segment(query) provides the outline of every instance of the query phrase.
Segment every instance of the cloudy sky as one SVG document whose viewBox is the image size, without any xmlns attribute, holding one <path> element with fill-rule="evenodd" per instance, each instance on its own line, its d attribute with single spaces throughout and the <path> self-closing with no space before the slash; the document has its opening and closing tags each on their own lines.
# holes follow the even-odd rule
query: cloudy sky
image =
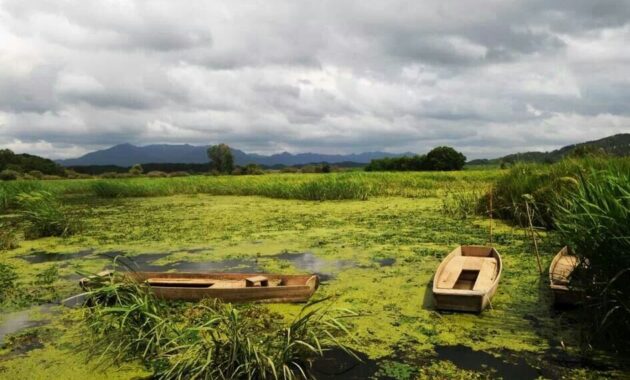
<svg viewBox="0 0 630 380">
<path fill-rule="evenodd" d="M 474 159 L 527 150 L 549 150 L 567 144 L 630 131 L 630 0 L 425 1 L 268 0 L 252 1 L 0 0 L 0 146 L 60 159 L 125 142 L 143 145 L 154 143 L 190 143 L 198 145 L 223 142 L 252 153 L 301 152 L 347 153 L 378 150 L 425 152 L 435 145 L 453 145 Z"/>
</svg>

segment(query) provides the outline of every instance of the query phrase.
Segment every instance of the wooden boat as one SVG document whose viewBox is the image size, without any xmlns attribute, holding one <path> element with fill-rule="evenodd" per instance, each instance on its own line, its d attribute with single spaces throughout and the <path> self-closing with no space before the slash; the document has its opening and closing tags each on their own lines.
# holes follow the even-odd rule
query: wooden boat
<svg viewBox="0 0 630 380">
<path fill-rule="evenodd" d="M 153 272 L 128 272 L 124 275 L 135 281 L 149 285 L 153 293 L 159 298 L 171 300 L 197 301 L 206 298 L 216 298 L 228 302 L 305 302 L 309 299 L 319 286 L 319 279 L 317 275 L 289 275 L 267 274 L 215 273 L 175 273 Z M 80 281 L 83 288 L 89 288 L 90 278 L 85 278 Z M 103 276 L 105 272 L 98 275 Z"/>
<path fill-rule="evenodd" d="M 494 248 L 482 246 L 460 246 L 453 250 L 440 264 L 436 272 L 433 283 L 433 293 L 437 309 L 473 312 L 480 312 L 488 306 L 497 289 L 502 269 L 502 263 L 500 255 Z"/>
<path fill-rule="evenodd" d="M 569 247 L 565 246 L 556 254 L 551 263 L 549 269 L 549 276 L 550 286 L 553 296 L 553 300 L 555 304 L 563 305 L 573 305 L 579 303 L 581 296 L 580 292 L 569 288 L 570 280 L 571 275 L 579 263 L 577 256 L 574 255 Z"/>
</svg>

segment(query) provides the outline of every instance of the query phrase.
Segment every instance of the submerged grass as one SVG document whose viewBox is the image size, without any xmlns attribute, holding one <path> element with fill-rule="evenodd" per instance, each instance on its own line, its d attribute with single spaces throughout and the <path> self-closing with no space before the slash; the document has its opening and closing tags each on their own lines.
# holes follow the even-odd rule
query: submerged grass
<svg viewBox="0 0 630 380">
<path fill-rule="evenodd" d="M 140 359 L 154 371 L 154 377 L 158 379 L 285 379 L 308 378 L 311 360 L 315 357 L 324 355 L 324 350 L 333 347 L 346 348 L 337 340 L 337 336 L 350 334 L 347 328 L 341 319 L 354 314 L 344 309 L 341 315 L 333 316 L 329 307 L 320 305 L 325 299 L 307 304 L 289 324 L 285 324 L 281 315 L 269 312 L 265 307 L 248 305 L 238 307 L 213 300 L 207 300 L 187 306 L 180 304 L 171 304 L 155 299 L 145 286 L 128 281 L 115 273 L 92 285 L 97 287 L 87 294 L 86 321 L 91 334 L 86 346 L 91 353 L 112 362 Z"/>
</svg>

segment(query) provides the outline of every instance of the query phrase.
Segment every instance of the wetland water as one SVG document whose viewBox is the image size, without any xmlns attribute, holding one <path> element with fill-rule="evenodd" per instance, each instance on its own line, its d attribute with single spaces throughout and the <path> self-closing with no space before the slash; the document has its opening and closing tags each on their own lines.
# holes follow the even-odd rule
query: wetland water
<svg viewBox="0 0 630 380">
<path fill-rule="evenodd" d="M 95 273 L 112 265 L 112 257 L 123 256 L 120 261 L 137 270 L 318 273 L 325 281 L 316 293 L 317 297 L 334 297 L 334 307 L 353 309 L 361 316 L 351 321 L 352 336 L 357 340 L 346 342 L 364 360 L 359 363 L 335 351 L 316 361 L 314 369 L 317 376 L 324 379 L 381 378 L 450 378 L 473 379 L 486 376 L 529 379 L 541 375 L 545 378 L 598 376 L 623 378 L 628 372 L 618 363 L 612 366 L 590 366 L 576 360 L 578 338 L 570 327 L 570 314 L 555 312 L 529 250 L 529 243 L 524 233 L 497 222 L 495 228 L 495 240 L 504 260 L 505 270 L 491 309 L 479 314 L 439 313 L 432 309 L 430 286 L 433 273 L 441 258 L 461 243 L 484 244 L 487 238 L 487 226 L 483 220 L 459 220 L 448 218 L 436 211 L 441 202 L 437 199 L 377 198 L 365 201 L 313 202 L 269 199 L 257 197 L 227 197 L 196 195 L 105 201 L 89 205 L 94 216 L 85 218 L 85 227 L 80 235 L 20 242 L 20 248 L 5 253 L 4 258 L 18 271 L 25 294 L 34 291 L 33 279 L 52 266 L 59 267 L 59 278 L 53 283 L 57 294 L 32 304 L 56 302 L 80 292 L 77 271 Z M 52 332 L 41 338 L 41 346 L 12 357 L 0 352 L 0 377 L 23 379 L 28 368 L 29 378 L 45 378 L 53 372 L 59 378 L 127 379 L 149 375 L 141 365 L 129 362 L 107 372 L 97 371 L 76 348 L 80 339 L 76 332 L 81 310 L 70 308 L 53 308 L 56 312 L 25 312 L 29 305 L 6 311 L 0 321 L 5 343 L 15 334 L 44 326 Z M 300 309 L 299 305 L 270 304 L 270 310 L 291 317 Z M 544 240 L 540 247 L 544 260 L 549 261 L 557 247 Z M 549 352 L 566 352 L 560 361 Z M 76 210 L 83 210 L 87 205 L 75 204 Z"/>
</svg>

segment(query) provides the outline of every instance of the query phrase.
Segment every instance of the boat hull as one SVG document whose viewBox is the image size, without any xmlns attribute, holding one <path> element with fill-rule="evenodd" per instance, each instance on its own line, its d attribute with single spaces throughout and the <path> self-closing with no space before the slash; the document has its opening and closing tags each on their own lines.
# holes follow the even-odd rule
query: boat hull
<svg viewBox="0 0 630 380">
<path fill-rule="evenodd" d="M 228 288 L 214 287 L 192 287 L 185 281 L 196 282 L 204 281 L 233 282 L 244 281 L 249 278 L 261 277 L 261 274 L 222 273 L 178 273 L 146 272 L 130 272 L 125 275 L 130 279 L 139 283 L 147 283 L 151 291 L 157 298 L 169 300 L 198 301 L 207 298 L 212 298 L 234 303 L 245 302 L 290 303 L 307 302 L 317 289 L 319 285 L 318 275 L 286 275 L 264 274 L 264 278 L 271 282 L 281 283 L 277 286 L 248 286 Z M 160 283 L 169 285 L 161 287 Z"/>
<path fill-rule="evenodd" d="M 440 264 L 435 275 L 433 285 L 433 293 L 436 309 L 445 310 L 479 313 L 489 306 L 497 290 L 502 269 L 502 263 L 500 255 L 493 247 L 471 246 L 461 246 L 452 251 Z M 486 258 L 490 258 L 496 260 L 496 270 L 488 286 L 481 290 L 468 289 L 442 288 L 438 287 L 438 281 L 444 273 L 449 263 L 457 256 Z"/>
<path fill-rule="evenodd" d="M 582 300 L 582 293 L 575 289 L 571 289 L 569 286 L 569 279 L 571 274 L 577 263 L 577 259 L 572 254 L 570 248 L 565 246 L 558 252 L 552 261 L 549 268 L 549 280 L 554 304 L 560 306 L 578 305 Z M 572 258 L 573 268 L 567 268 L 567 258 Z"/>
</svg>

